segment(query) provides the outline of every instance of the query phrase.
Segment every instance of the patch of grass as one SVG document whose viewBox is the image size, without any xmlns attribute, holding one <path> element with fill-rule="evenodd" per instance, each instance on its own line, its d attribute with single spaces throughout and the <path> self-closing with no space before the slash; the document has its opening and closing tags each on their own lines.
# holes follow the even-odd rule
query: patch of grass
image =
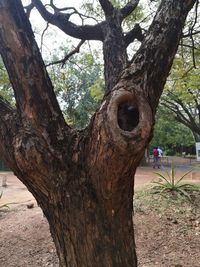
<svg viewBox="0 0 200 267">
<path fill-rule="evenodd" d="M 155 185 L 152 187 L 151 185 L 145 187 L 141 189 L 135 190 L 134 201 L 133 200 L 134 206 L 134 210 L 136 214 L 144 216 L 153 213 L 157 214 L 157 216 L 165 218 L 166 222 L 170 220 L 176 222 L 177 218 L 183 221 L 193 221 L 200 220 L 200 185 L 192 185 L 187 193 L 189 194 L 189 198 L 184 194 L 181 193 L 181 191 L 171 190 L 164 190 L 161 194 L 157 188 L 155 191 Z"/>
</svg>

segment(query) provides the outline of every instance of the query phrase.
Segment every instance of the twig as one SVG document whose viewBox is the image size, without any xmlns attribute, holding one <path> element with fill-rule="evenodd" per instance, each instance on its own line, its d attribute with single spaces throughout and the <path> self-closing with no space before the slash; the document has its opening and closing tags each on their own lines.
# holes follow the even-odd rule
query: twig
<svg viewBox="0 0 200 267">
<path fill-rule="evenodd" d="M 66 62 L 70 57 L 76 53 L 79 53 L 80 48 L 83 44 L 85 41 L 86 40 L 81 40 L 76 48 L 73 50 L 63 58 L 63 59 L 52 62 L 46 65 L 46 67 L 53 65 L 62 63 L 62 68 Z"/>
</svg>

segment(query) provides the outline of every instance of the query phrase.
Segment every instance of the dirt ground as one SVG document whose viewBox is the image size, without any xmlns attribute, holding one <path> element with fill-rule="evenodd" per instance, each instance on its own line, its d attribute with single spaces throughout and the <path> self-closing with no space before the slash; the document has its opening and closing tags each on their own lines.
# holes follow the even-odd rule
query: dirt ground
<svg viewBox="0 0 200 267">
<path fill-rule="evenodd" d="M 5 208 L 0 210 L 0 267 L 40 267 L 47 266 L 58 267 L 58 262 L 54 245 L 51 238 L 47 222 L 36 202 L 33 197 L 27 190 L 23 184 L 11 173 L 0 173 L 0 181 L 5 174 L 7 177 L 7 187 L 4 188 L 0 187 L 0 193 L 3 189 L 3 194 L 0 200 L 0 205 L 8 203 L 9 209 Z M 176 208 L 171 210 L 168 206 L 164 211 L 160 211 L 159 207 L 152 209 L 142 204 L 136 200 L 136 204 L 134 220 L 139 267 L 200 267 L 200 214 L 194 218 L 186 214 L 182 210 L 182 215 L 174 217 L 176 213 Z M 136 191 L 151 182 L 155 177 L 154 170 L 150 167 L 141 167 L 137 169 L 135 184 Z M 186 177 L 192 182 L 191 178 L 200 181 L 200 171 L 194 174 L 196 175 Z M 35 203 L 31 210 L 27 208 L 27 204 Z M 184 173 L 180 169 L 179 174 Z M 186 209 L 189 209 L 187 205 Z"/>
</svg>

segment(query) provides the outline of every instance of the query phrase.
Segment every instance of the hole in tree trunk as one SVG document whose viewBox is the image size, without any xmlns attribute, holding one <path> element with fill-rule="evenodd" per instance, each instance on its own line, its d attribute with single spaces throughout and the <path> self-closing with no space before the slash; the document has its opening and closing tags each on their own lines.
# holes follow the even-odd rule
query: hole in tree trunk
<svg viewBox="0 0 200 267">
<path fill-rule="evenodd" d="M 135 104 L 127 102 L 123 102 L 125 103 L 121 103 L 118 107 L 118 123 L 120 128 L 125 131 L 131 131 L 138 125 L 139 121 L 139 113 L 138 108 Z"/>
</svg>

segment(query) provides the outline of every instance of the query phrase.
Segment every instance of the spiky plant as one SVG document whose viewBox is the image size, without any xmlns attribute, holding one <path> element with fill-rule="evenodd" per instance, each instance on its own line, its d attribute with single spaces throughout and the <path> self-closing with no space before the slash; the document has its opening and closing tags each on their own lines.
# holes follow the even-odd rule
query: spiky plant
<svg viewBox="0 0 200 267">
<path fill-rule="evenodd" d="M 173 164 L 169 173 L 167 170 L 165 171 L 166 175 L 156 172 L 154 173 L 159 177 L 159 181 L 155 181 L 151 182 L 155 185 L 151 188 L 153 188 L 153 192 L 156 193 L 163 194 L 161 193 L 170 192 L 180 194 L 186 197 L 190 200 L 191 200 L 191 195 L 189 194 L 193 191 L 199 191 L 200 189 L 197 185 L 189 183 L 183 183 L 183 179 L 190 173 L 195 169 L 192 169 L 183 174 L 180 178 L 177 179 L 176 176 L 176 168 Z"/>
</svg>

